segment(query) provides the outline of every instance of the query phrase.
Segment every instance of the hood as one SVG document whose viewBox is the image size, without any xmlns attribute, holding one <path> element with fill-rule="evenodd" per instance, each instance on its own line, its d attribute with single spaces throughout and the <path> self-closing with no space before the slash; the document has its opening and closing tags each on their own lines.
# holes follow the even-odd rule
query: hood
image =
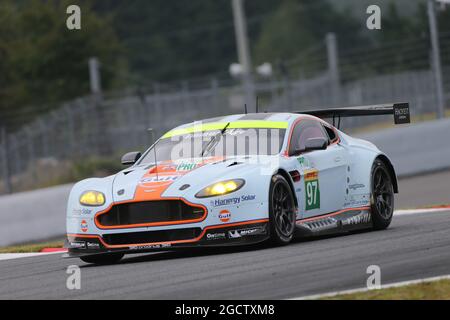
<svg viewBox="0 0 450 320">
<path fill-rule="evenodd" d="M 185 159 L 177 161 L 161 161 L 156 167 L 154 164 L 133 167 L 123 170 L 117 174 L 114 179 L 112 189 L 114 202 L 131 201 L 148 201 L 161 199 L 165 193 L 176 194 L 177 197 L 182 197 L 184 193 L 181 187 L 185 184 L 189 184 L 193 188 L 188 188 L 198 190 L 204 187 L 219 180 L 224 180 L 230 178 L 239 178 L 248 173 L 250 168 L 258 168 L 261 163 L 261 157 L 258 157 L 259 162 L 253 164 L 252 157 L 235 157 L 226 159 L 222 157 L 209 157 L 201 159 Z"/>
</svg>

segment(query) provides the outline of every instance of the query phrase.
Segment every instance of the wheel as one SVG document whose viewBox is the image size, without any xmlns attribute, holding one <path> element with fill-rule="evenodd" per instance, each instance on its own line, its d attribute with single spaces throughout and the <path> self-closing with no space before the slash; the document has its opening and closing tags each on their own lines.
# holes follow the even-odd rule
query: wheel
<svg viewBox="0 0 450 320">
<path fill-rule="evenodd" d="M 272 178 L 269 193 L 269 224 L 270 238 L 272 242 L 278 245 L 286 245 L 291 241 L 294 235 L 296 219 L 295 203 L 291 189 L 288 183 L 284 177 L 280 175 L 274 175 Z"/>
<path fill-rule="evenodd" d="M 393 216 L 394 206 L 394 190 L 391 177 L 384 163 L 377 159 L 374 163 L 372 168 L 371 187 L 371 196 L 370 200 L 371 208 L 371 213 L 373 224 L 373 228 L 376 230 L 386 229 L 390 224 Z"/>
<path fill-rule="evenodd" d="M 103 254 L 88 256 L 80 257 L 81 260 L 87 263 L 100 264 L 104 265 L 109 264 L 113 264 L 121 260 L 124 255 L 125 254 L 119 253 L 111 253 L 107 254 Z"/>
</svg>

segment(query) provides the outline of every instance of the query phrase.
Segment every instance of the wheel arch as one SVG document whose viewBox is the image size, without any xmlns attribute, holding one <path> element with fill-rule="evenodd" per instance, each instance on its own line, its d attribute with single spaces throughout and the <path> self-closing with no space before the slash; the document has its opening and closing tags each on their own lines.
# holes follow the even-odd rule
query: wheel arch
<svg viewBox="0 0 450 320">
<path fill-rule="evenodd" d="M 394 167 L 393 166 L 391 162 L 387 156 L 383 154 L 379 154 L 375 159 L 376 161 L 377 159 L 383 162 L 386 166 L 386 168 L 387 168 L 392 181 L 394 190 L 394 193 L 398 193 L 398 183 L 397 178 Z"/>
<path fill-rule="evenodd" d="M 284 169 L 283 168 L 279 168 L 275 173 L 276 174 L 278 174 L 284 177 L 288 183 L 289 185 L 294 199 L 295 205 L 298 209 L 299 206 L 295 191 L 295 189 L 293 183 L 292 178 L 288 172 Z"/>
</svg>

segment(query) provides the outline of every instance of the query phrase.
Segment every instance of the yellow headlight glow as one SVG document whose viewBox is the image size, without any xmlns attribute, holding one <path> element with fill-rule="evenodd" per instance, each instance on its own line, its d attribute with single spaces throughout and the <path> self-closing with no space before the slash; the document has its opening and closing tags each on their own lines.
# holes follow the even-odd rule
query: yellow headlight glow
<svg viewBox="0 0 450 320">
<path fill-rule="evenodd" d="M 244 185 L 245 181 L 241 179 L 234 179 L 236 180 L 231 180 L 219 182 L 209 186 L 205 188 L 196 194 L 196 197 L 199 198 L 209 197 L 222 195 L 230 193 L 235 191 L 239 189 Z"/>
<path fill-rule="evenodd" d="M 105 198 L 104 194 L 98 191 L 85 191 L 81 196 L 79 202 L 84 205 L 89 206 L 100 206 L 104 204 L 105 202 Z"/>
</svg>

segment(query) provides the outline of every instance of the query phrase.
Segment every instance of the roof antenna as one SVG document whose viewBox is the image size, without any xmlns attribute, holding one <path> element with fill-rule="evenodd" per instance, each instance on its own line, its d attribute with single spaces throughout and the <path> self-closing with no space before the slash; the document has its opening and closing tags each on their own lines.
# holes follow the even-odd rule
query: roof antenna
<svg viewBox="0 0 450 320">
<path fill-rule="evenodd" d="M 244 108 L 245 114 L 249 113 L 247 111 L 247 104 L 244 104 Z"/>
<path fill-rule="evenodd" d="M 157 141 L 155 141 L 154 136 L 154 132 L 153 128 L 149 128 L 148 130 L 151 134 L 151 138 L 153 143 L 153 148 L 155 160 L 155 170 L 157 181 L 158 183 L 159 179 L 158 171 L 157 156 L 156 147 Z"/>
<path fill-rule="evenodd" d="M 260 97 L 256 96 L 256 113 L 260 112 L 259 111 L 259 98 Z"/>
</svg>

